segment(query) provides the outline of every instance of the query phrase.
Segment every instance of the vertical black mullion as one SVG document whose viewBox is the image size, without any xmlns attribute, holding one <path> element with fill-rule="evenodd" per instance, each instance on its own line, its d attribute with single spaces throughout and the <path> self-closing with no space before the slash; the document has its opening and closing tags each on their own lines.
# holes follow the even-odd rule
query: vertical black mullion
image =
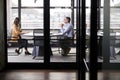
<svg viewBox="0 0 120 80">
<path fill-rule="evenodd" d="M 85 52 L 86 54 L 85 50 L 86 38 L 86 13 L 85 8 L 86 10 L 85 5 L 86 0 L 80 0 L 82 1 L 81 4 L 82 2 L 82 6 L 81 19 L 82 19 L 81 22 L 82 23 L 81 26 L 82 27 L 81 32 L 81 41 L 80 39 L 81 43 L 81 53 L 80 53 L 82 58 L 81 62 L 82 64 L 82 68 L 81 73 L 82 79 L 80 80 L 85 80 L 85 67 L 86 69 L 85 64 L 83 59 L 85 59 Z"/>
<path fill-rule="evenodd" d="M 99 0 L 91 0 L 91 10 L 90 23 L 90 80 L 97 80 L 97 1 Z"/>
<path fill-rule="evenodd" d="M 72 23 L 74 26 L 74 0 L 71 0 L 71 8 L 72 12 L 71 13 Z"/>
<path fill-rule="evenodd" d="M 77 29 L 76 34 L 77 32 L 76 37 L 76 45 L 77 43 L 76 48 L 77 48 L 76 51 L 76 56 L 78 57 L 76 57 L 78 69 L 78 80 L 81 80 L 81 76 L 80 75 L 81 71 L 81 67 L 80 64 L 81 66 L 80 59 L 81 61 L 80 50 L 80 1 L 78 0 L 76 0 L 77 4 L 76 2 L 76 8 L 77 6 L 76 11 L 76 31 Z"/>
<path fill-rule="evenodd" d="M 99 31 L 100 28 L 100 18 L 101 6 L 101 0 L 98 0 L 97 7 L 98 7 L 97 12 L 97 25 Z"/>
<path fill-rule="evenodd" d="M 85 45 L 84 46 L 85 39 L 84 41 L 85 34 L 84 36 L 85 32 L 84 34 L 85 30 L 84 32 L 85 26 L 85 21 L 84 23 L 85 19 L 85 11 L 84 13 L 85 5 L 84 3 L 86 2 L 82 0 L 77 0 L 77 13 L 76 11 L 77 19 L 76 17 L 77 21 L 77 25 L 76 23 L 77 31 L 77 56 L 78 70 L 78 80 L 85 80 L 85 68 L 83 58 L 85 53 L 84 49 Z"/>
<path fill-rule="evenodd" d="M 44 0 L 44 46 L 45 44 L 44 49 L 44 63 L 46 64 L 50 63 L 50 8 L 49 10 L 50 4 L 50 0 Z"/>
<path fill-rule="evenodd" d="M 5 60 L 4 62 L 3 69 L 5 69 L 8 62 L 6 61 L 8 61 L 7 57 L 7 47 L 6 48 L 7 44 L 7 34 L 6 36 L 7 32 L 7 0 L 3 0 L 4 2 L 4 9 L 3 7 L 4 11 L 4 19 L 3 17 L 4 21 L 4 24 L 5 28 L 4 29 L 4 33 L 2 34 L 6 34 L 4 36 L 4 43 L 2 44 L 5 44 L 4 48 L 4 52 L 3 53 L 6 53 L 6 54 L 4 54 L 4 59 L 5 57 L 4 61 Z"/>
<path fill-rule="evenodd" d="M 21 0 L 18 0 L 18 16 L 20 20 L 20 26 L 21 24 Z"/>
<path fill-rule="evenodd" d="M 109 63 L 110 57 L 109 58 L 110 54 L 109 55 L 110 51 L 110 1 L 108 0 L 104 0 L 104 27 L 103 32 L 104 34 L 102 42 L 103 40 L 102 44 L 102 48 L 103 58 L 103 63 L 104 67 L 108 67 L 106 66 L 105 65 Z M 107 42 L 106 43 L 106 41 L 107 41 Z"/>
</svg>

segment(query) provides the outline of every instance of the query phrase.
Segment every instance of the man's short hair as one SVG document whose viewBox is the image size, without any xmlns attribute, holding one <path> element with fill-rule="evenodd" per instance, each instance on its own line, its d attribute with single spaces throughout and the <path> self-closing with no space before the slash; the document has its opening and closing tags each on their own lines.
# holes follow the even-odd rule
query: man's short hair
<svg viewBox="0 0 120 80">
<path fill-rule="evenodd" d="M 66 20 L 67 18 L 69 23 L 71 21 L 70 17 L 66 17 Z"/>
</svg>

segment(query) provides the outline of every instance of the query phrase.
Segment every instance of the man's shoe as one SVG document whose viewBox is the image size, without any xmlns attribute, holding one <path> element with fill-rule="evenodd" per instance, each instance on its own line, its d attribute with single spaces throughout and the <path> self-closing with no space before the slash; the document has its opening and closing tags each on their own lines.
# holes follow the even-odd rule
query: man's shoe
<svg viewBox="0 0 120 80">
<path fill-rule="evenodd" d="M 19 50 L 16 49 L 15 52 L 19 55 L 20 54 Z"/>
<path fill-rule="evenodd" d="M 31 55 L 31 53 L 27 52 L 25 52 L 25 55 Z"/>
<path fill-rule="evenodd" d="M 66 52 L 62 50 L 61 53 L 62 56 L 67 56 Z"/>
<path fill-rule="evenodd" d="M 67 56 L 67 54 L 60 54 L 63 56 Z"/>
<path fill-rule="evenodd" d="M 70 50 L 72 49 L 70 48 L 68 48 L 66 52 L 66 54 L 69 54 Z"/>
</svg>

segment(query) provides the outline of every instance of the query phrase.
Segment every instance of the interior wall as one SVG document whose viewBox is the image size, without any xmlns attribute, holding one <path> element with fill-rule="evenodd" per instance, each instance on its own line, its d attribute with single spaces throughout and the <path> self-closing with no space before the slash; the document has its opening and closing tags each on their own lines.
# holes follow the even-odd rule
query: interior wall
<svg viewBox="0 0 120 80">
<path fill-rule="evenodd" d="M 5 44 L 5 40 L 4 36 L 5 38 L 4 34 L 4 30 L 5 28 L 3 27 L 6 27 L 4 23 L 5 18 L 4 20 L 5 16 L 5 12 L 4 14 L 5 6 L 4 8 L 5 3 L 4 5 L 5 0 L 0 0 L 0 70 L 4 68 L 5 66 L 5 47 L 4 42 Z"/>
</svg>

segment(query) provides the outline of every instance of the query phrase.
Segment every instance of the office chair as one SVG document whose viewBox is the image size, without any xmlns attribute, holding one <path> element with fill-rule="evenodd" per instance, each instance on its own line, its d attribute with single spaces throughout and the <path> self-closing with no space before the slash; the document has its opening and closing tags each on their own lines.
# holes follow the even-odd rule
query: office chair
<svg viewBox="0 0 120 80">
<path fill-rule="evenodd" d="M 53 52 L 57 52 L 58 51 L 59 54 L 62 54 L 62 50 L 60 46 L 60 41 L 59 43 L 60 39 L 58 35 L 56 39 L 51 39 L 50 44 L 51 42 L 51 46 L 57 46 L 58 47 L 57 50 L 52 51 Z M 70 46 L 75 45 L 74 41 L 76 33 L 75 31 L 74 33 L 74 37 L 73 35 L 72 41 L 70 45 Z"/>
<path fill-rule="evenodd" d="M 7 46 L 8 48 L 13 47 L 18 47 L 19 46 L 18 41 L 14 41 L 10 40 L 12 39 L 12 29 L 9 33 L 9 35 L 7 35 Z M 23 48 L 21 48 L 19 52 L 20 53 L 24 52 L 23 51 Z M 9 53 L 9 52 L 8 51 L 8 53 Z M 11 52 L 10 51 L 10 53 L 11 53 Z M 13 53 L 13 52 L 12 51 L 12 53 Z"/>
</svg>

